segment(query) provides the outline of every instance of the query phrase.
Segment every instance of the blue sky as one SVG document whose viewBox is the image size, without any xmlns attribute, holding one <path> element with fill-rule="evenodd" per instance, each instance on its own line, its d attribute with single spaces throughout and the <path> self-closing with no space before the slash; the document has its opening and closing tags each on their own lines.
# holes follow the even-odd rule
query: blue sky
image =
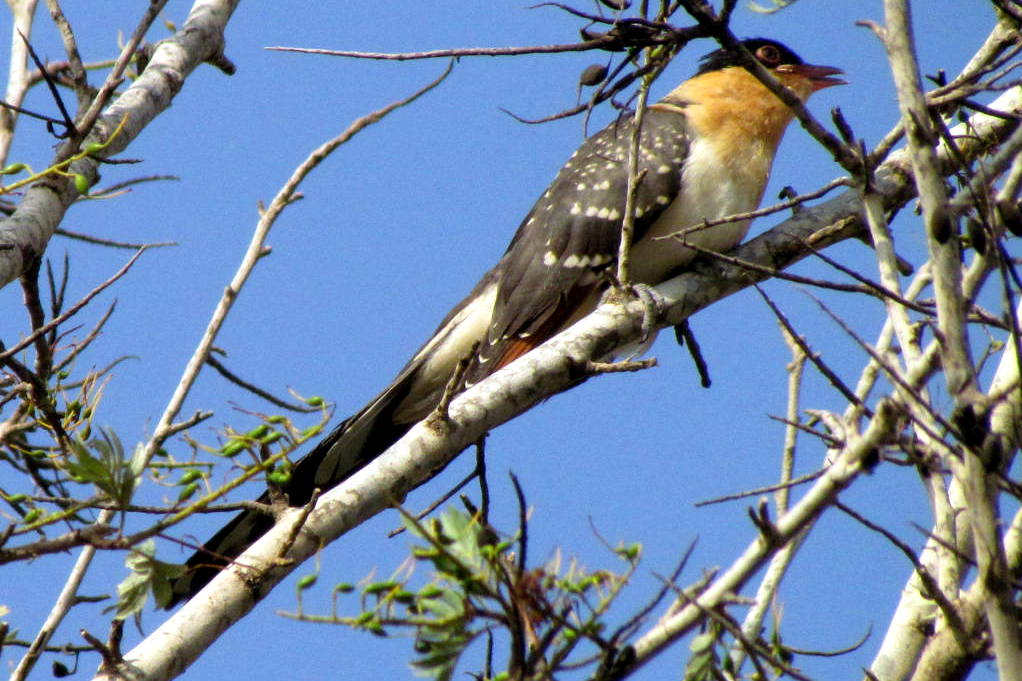
<svg viewBox="0 0 1022 681">
<path fill-rule="evenodd" d="M 526 127 L 500 110 L 536 118 L 574 105 L 577 75 L 602 54 L 463 59 L 439 89 L 366 131 L 336 153 L 302 186 L 305 199 L 287 211 L 270 238 L 274 253 L 260 263 L 218 341 L 232 370 L 268 389 L 322 395 L 335 403 L 338 418 L 356 410 L 387 383 L 448 310 L 500 256 L 519 221 L 584 135 L 580 118 Z M 440 74 L 442 62 L 367 62 L 265 51 L 269 44 L 379 51 L 574 42 L 579 23 L 555 8 L 500 1 L 359 3 L 242 3 L 228 29 L 226 52 L 239 69 L 231 78 L 208 66 L 195 72 L 176 101 L 127 152 L 140 165 L 107 167 L 103 184 L 143 174 L 177 174 L 181 181 L 144 185 L 122 198 L 76 206 L 63 223 L 69 229 L 125 241 L 179 241 L 179 247 L 148 252 L 122 282 L 98 298 L 81 321 L 95 320 L 115 297 L 119 306 L 102 339 L 81 362 L 102 367 L 121 353 L 135 356 L 115 370 L 98 417 L 130 444 L 143 438 L 160 414 L 251 234 L 260 200 L 267 202 L 309 151 L 359 117 L 411 92 Z M 750 501 L 695 508 L 694 502 L 776 481 L 783 430 L 767 415 L 784 413 L 787 352 L 772 316 L 755 293 L 746 291 L 692 319 L 715 384 L 703 391 L 686 352 L 665 336 L 652 350 L 661 366 L 645 373 L 607 376 L 553 399 L 493 433 L 488 442 L 491 483 L 499 500 L 495 525 L 513 530 L 516 511 L 505 471 L 517 473 L 532 506 L 531 553 L 539 561 L 558 548 L 594 569 L 615 563 L 590 530 L 590 521 L 608 541 L 642 542 L 645 561 L 618 614 L 639 607 L 694 540 L 699 540 L 683 582 L 695 581 L 704 567 L 728 564 L 755 534 L 744 512 Z M 795 660 L 818 678 L 857 675 L 874 654 L 910 566 L 893 547 L 839 515 L 828 513 L 802 550 L 782 589 L 784 641 L 801 649 L 843 649 L 873 629 L 862 650 L 840 658 Z M 273 614 L 293 607 L 292 578 L 191 668 L 188 678 L 405 678 L 411 645 L 341 629 L 294 623 Z M 808 61 L 843 67 L 851 84 L 816 94 L 810 108 L 823 118 L 837 105 L 858 134 L 873 144 L 895 123 L 897 109 L 881 45 L 856 19 L 882 20 L 881 2 L 802 2 L 770 16 L 739 7 L 732 26 L 738 35 L 780 38 Z M 994 22 L 989 3 L 935 0 L 917 6 L 917 40 L 924 73 L 961 68 Z M 884 466 L 841 498 L 914 545 L 922 542 L 911 522 L 929 526 L 926 498 L 913 472 Z M 385 576 L 404 559 L 407 538 L 384 539 L 398 518 L 390 512 L 329 546 L 321 558 L 321 584 L 356 581 L 375 568 Z M 32 589 L 0 588 L 0 599 L 25 638 L 34 633 L 65 577 L 70 561 L 59 555 L 5 570 L 5 585 L 31 580 Z M 847 380 L 854 380 L 863 357 L 797 286 L 773 281 L 766 289 Z M 217 412 L 192 435 L 209 443 L 226 423 L 243 430 L 256 422 L 243 410 L 275 411 L 207 370 L 185 408 Z M 792 128 L 780 149 L 766 201 L 787 184 L 808 192 L 841 172 L 801 129 Z M 108 59 L 137 19 L 133 11 L 67 3 L 85 60 Z M 83 294 L 122 265 L 130 254 L 55 238 L 47 254 L 72 259 L 71 297 Z M 35 123 L 22 119 L 11 160 L 43 167 L 53 144 Z M 869 339 L 879 331 L 881 306 L 833 294 L 823 296 Z M 13 340 L 27 328 L 15 285 L 0 291 L 0 338 Z M 83 589 L 88 594 L 111 592 L 124 573 L 120 556 L 104 556 Z M 714 45 L 693 43 L 655 86 L 659 96 L 692 73 L 696 59 Z M 412 509 L 427 505 L 472 467 L 466 458 L 406 501 Z M 104 635 L 100 606 L 84 606 L 67 621 L 54 641 L 76 640 L 79 627 Z M 808 377 L 803 406 L 841 411 L 845 405 L 824 380 Z M 678 676 L 688 653 L 680 645 L 638 674 L 639 680 Z M 60 43 L 42 13 L 34 40 L 41 56 L 62 59 Z M 839 246 L 830 253 L 852 267 L 870 268 L 869 251 L 857 243 Z M 910 220 L 897 235 L 902 253 L 917 262 L 924 241 Z M 799 472 L 816 469 L 824 453 L 808 439 L 799 451 Z M 203 539 L 222 521 L 203 517 L 178 530 Z M 308 592 L 305 607 L 328 609 L 328 586 Z M 190 3 L 173 0 L 164 16 L 182 24 Z M 807 262 L 797 272 L 829 277 L 823 267 Z M 182 561 L 187 555 L 165 544 L 160 557 Z M 146 612 L 142 628 L 154 629 L 164 614 Z M 28 105 L 46 110 L 50 103 L 39 89 Z M 125 649 L 139 636 L 129 626 Z"/>
</svg>

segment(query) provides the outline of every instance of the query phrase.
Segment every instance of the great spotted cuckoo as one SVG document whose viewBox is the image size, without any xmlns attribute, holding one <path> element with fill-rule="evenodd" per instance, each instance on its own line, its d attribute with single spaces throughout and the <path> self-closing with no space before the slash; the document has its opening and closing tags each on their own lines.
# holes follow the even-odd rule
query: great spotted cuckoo
<svg viewBox="0 0 1022 681">
<path fill-rule="evenodd" d="M 629 149 L 633 139 L 634 118 L 627 114 L 585 141 L 566 163 L 523 220 L 501 260 L 449 314 L 388 387 L 360 411 L 340 424 L 294 467 L 291 479 L 284 489 L 292 506 L 308 503 L 314 489 L 330 489 L 375 458 L 436 407 L 458 363 L 475 351 L 467 379 L 476 382 L 531 350 L 594 309 L 616 263 L 627 194 Z M 705 56 L 696 74 L 647 109 L 639 134 L 638 185 L 634 200 L 634 243 L 629 255 L 632 281 L 656 285 L 683 268 L 696 254 L 680 239 L 657 239 L 711 220 L 756 209 L 763 194 L 775 152 L 793 113 L 726 49 Z M 271 515 L 245 510 L 217 533 L 187 563 L 188 571 L 174 586 L 174 603 L 192 596 L 220 570 L 273 525 Z M 763 38 L 742 42 L 762 65 L 803 100 L 818 90 L 843 83 L 837 68 L 807 64 L 783 44 Z M 688 234 L 687 241 L 718 252 L 730 250 L 746 236 L 749 220 L 738 220 Z"/>
</svg>

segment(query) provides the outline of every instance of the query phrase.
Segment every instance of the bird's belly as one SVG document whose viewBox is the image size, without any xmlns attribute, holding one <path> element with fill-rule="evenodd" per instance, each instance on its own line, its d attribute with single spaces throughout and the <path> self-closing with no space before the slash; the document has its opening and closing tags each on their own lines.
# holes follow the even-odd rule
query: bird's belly
<svg viewBox="0 0 1022 681">
<path fill-rule="evenodd" d="M 661 238 L 701 225 L 706 221 L 753 210 L 757 207 L 762 194 L 768 168 L 761 168 L 758 163 L 731 164 L 721 163 L 719 154 L 707 143 L 693 145 L 683 173 L 681 194 L 663 212 L 640 241 L 633 246 L 630 257 L 631 276 L 634 281 L 655 285 L 689 263 L 699 253 L 685 245 L 685 241 L 701 248 L 722 252 L 730 250 L 743 239 L 749 228 L 749 219 L 717 225 L 671 238 Z"/>
</svg>

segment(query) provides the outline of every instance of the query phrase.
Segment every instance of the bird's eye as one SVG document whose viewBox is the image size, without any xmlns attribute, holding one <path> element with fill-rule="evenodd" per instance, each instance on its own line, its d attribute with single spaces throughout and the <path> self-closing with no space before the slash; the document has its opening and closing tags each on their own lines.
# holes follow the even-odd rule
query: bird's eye
<svg viewBox="0 0 1022 681">
<path fill-rule="evenodd" d="M 756 50 L 755 55 L 764 65 L 771 66 L 779 65 L 781 59 L 780 51 L 773 45 L 764 45 Z"/>
</svg>

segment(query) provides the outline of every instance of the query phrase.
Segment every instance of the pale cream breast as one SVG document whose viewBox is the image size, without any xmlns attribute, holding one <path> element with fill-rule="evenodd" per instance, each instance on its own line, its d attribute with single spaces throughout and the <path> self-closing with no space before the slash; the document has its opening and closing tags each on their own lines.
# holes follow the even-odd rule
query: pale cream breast
<svg viewBox="0 0 1022 681">
<path fill-rule="evenodd" d="M 633 280 L 656 285 L 672 272 L 686 265 L 698 252 L 685 246 L 685 241 L 703 248 L 720 252 L 730 250 L 743 239 L 749 228 L 749 221 L 745 220 L 717 225 L 684 234 L 676 238 L 661 238 L 703 225 L 707 221 L 755 209 L 758 205 L 769 169 L 769 155 L 762 150 L 749 149 L 744 158 L 728 163 L 722 162 L 722 151 L 704 137 L 693 142 L 681 176 L 681 194 L 664 212 L 651 227 L 647 236 L 633 247 L 630 257 L 630 266 Z"/>
</svg>

